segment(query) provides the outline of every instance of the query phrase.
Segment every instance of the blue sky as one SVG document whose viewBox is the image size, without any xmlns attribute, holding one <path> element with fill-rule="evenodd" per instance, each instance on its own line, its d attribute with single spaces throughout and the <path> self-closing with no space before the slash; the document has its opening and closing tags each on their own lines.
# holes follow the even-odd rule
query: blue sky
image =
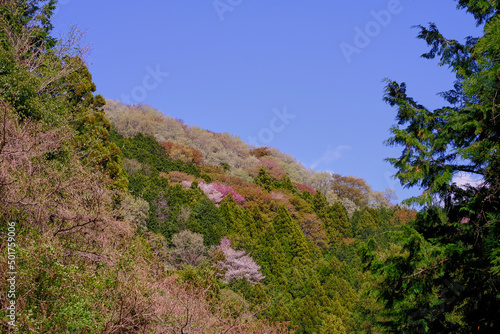
<svg viewBox="0 0 500 334">
<path fill-rule="evenodd" d="M 54 22 L 56 31 L 65 31 L 72 23 L 87 31 L 86 41 L 93 48 L 88 61 L 99 93 L 107 98 L 149 104 L 168 115 L 216 132 L 230 132 L 248 142 L 275 147 L 294 156 L 307 167 L 366 178 L 376 191 L 395 187 L 401 200 L 417 192 L 402 189 L 390 177 L 395 171 L 383 158 L 399 156 L 400 148 L 390 148 L 383 145 L 397 112 L 382 101 L 385 77 L 407 83 L 410 95 L 429 108 L 438 107 L 443 103 L 436 93 L 450 88 L 454 79 L 447 68 L 437 66 L 437 62 L 419 58 L 428 49 L 423 41 L 416 39 L 417 29 L 410 29 L 414 25 L 435 22 L 445 36 L 462 41 L 468 35 L 481 35 L 471 15 L 457 10 L 455 1 L 410 0 L 332 1 L 195 0 L 191 1 L 167 0 L 136 1 L 96 0 L 61 0 Z"/>
</svg>

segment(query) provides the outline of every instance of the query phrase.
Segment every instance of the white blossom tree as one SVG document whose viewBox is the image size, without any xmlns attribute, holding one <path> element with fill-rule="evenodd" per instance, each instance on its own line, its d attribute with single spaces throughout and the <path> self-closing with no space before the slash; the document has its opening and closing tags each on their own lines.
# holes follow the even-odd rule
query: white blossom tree
<svg viewBox="0 0 500 334">
<path fill-rule="evenodd" d="M 216 248 L 223 253 L 225 260 L 217 262 L 217 267 L 224 272 L 224 281 L 227 283 L 234 280 L 244 279 L 251 283 L 255 283 L 265 278 L 260 272 L 260 266 L 256 264 L 254 260 L 242 250 L 233 250 L 231 241 L 226 237 L 222 237 L 220 245 Z"/>
</svg>

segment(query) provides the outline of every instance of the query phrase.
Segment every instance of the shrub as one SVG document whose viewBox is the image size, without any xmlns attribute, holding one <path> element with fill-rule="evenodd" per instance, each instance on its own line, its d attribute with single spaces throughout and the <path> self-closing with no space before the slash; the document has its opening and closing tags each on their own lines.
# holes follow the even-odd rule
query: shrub
<svg viewBox="0 0 500 334">
<path fill-rule="evenodd" d="M 147 223 L 149 216 L 149 203 L 141 198 L 134 198 L 133 196 L 126 194 L 120 204 L 119 213 L 122 219 L 126 221 L 130 222 L 136 225 L 139 229 L 143 231 L 147 230 Z"/>
<path fill-rule="evenodd" d="M 139 171 L 143 168 L 143 166 L 138 160 L 134 159 L 129 159 L 125 158 L 123 159 L 122 160 L 124 169 L 128 175 L 131 175 Z"/>
<path fill-rule="evenodd" d="M 172 238 L 172 242 L 175 247 L 170 252 L 171 258 L 176 266 L 182 265 L 186 265 L 197 266 L 204 259 L 207 252 L 207 248 L 203 245 L 203 235 L 196 233 L 194 233 L 188 230 L 185 230 L 178 233 L 174 234 Z"/>
</svg>

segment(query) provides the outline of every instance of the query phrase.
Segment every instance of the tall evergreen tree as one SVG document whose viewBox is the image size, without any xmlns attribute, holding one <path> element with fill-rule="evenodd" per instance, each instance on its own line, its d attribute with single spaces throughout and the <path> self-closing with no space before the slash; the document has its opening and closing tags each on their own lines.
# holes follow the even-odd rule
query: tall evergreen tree
<svg viewBox="0 0 500 334">
<path fill-rule="evenodd" d="M 310 255 L 306 239 L 300 228 L 299 224 L 292 218 L 285 206 L 281 206 L 273 220 L 276 233 L 279 240 L 283 246 L 287 255 L 291 258 L 299 258 L 302 263 L 308 263 Z"/>
<path fill-rule="evenodd" d="M 346 210 L 340 202 L 336 202 L 328 209 L 328 214 L 331 219 L 331 226 L 326 225 L 327 232 L 332 231 L 328 233 L 334 234 L 332 230 L 334 229 L 344 237 L 348 237 L 352 236 L 352 227 L 347 214 Z"/>
<path fill-rule="evenodd" d="M 479 38 L 468 37 L 463 44 L 443 36 L 433 23 L 427 27 L 419 26 L 419 37 L 427 42 L 431 50 L 422 56 L 429 59 L 440 58 L 440 65 L 448 65 L 457 76 L 453 90 L 441 93 L 449 105 L 435 110 L 429 110 L 407 95 L 406 85 L 387 80 L 385 101 L 398 108 L 397 118 L 398 124 L 391 129 L 393 136 L 388 140 L 388 144 L 403 146 L 402 156 L 388 160 L 398 169 L 396 175 L 405 187 L 418 185 L 424 189 L 422 196 L 411 200 L 425 205 L 424 209 L 402 235 L 402 249 L 378 257 L 373 242 L 365 250 L 364 255 L 372 270 L 381 277 L 377 293 L 386 306 L 386 320 L 383 324 L 390 332 L 467 333 L 485 332 L 496 333 L 500 331 L 500 237 L 499 207 L 500 173 L 500 120 L 498 116 L 500 81 L 500 1 L 460 0 L 458 6 L 473 14 L 479 24 L 484 24 L 484 34 Z M 461 173 L 478 176 L 481 180 L 477 184 L 460 187 L 452 180 Z"/>
<path fill-rule="evenodd" d="M 273 179 L 268 175 L 264 167 L 262 166 L 261 166 L 258 174 L 254 179 L 254 183 L 262 187 L 268 191 L 270 191 L 275 188 L 275 183 Z"/>
</svg>

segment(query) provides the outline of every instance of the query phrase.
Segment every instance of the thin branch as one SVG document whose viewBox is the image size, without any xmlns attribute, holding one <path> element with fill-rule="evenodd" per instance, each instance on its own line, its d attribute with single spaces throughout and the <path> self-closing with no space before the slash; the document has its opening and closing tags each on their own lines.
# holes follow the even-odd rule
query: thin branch
<svg viewBox="0 0 500 334">
<path fill-rule="evenodd" d="M 7 114 L 9 111 L 9 109 L 7 103 L 2 99 L 1 98 L 0 102 L 2 105 L 4 110 L 3 117 L 3 122 L 2 120 L 3 126 L 2 137 L 2 141 L 0 144 L 0 153 L 2 153 L 3 149 L 5 146 L 7 141 L 6 138 L 6 128 L 7 118 Z"/>
<path fill-rule="evenodd" d="M 439 265 L 448 261 L 448 259 L 443 259 L 445 260 L 442 260 L 428 268 L 417 268 L 418 270 L 417 272 L 411 275 L 405 276 L 402 278 L 412 278 L 420 275 L 430 270 L 436 269 Z"/>
</svg>

